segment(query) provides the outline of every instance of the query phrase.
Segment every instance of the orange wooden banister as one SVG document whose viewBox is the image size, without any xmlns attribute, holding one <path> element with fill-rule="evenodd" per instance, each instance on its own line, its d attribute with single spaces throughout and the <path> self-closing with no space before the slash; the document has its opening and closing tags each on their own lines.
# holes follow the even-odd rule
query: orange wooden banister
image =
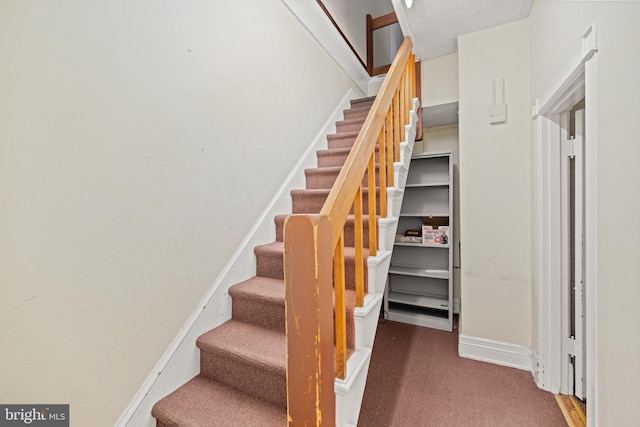
<svg viewBox="0 0 640 427">
<path fill-rule="evenodd" d="M 405 39 L 387 75 L 348 157 L 326 201 L 320 214 L 328 216 L 331 222 L 344 224 L 351 209 L 356 191 L 367 168 L 367 162 L 375 150 L 375 146 L 392 102 L 401 97 L 396 95 L 394 88 L 398 88 L 402 77 L 406 71 L 405 65 L 412 55 L 410 38 Z M 400 132 L 404 133 L 404 124 L 400 130 L 400 119 L 405 123 L 409 122 L 398 116 L 396 123 L 396 142 L 400 142 Z M 341 230 L 334 227 L 333 238 L 334 244 L 338 240 Z M 399 150 L 393 148 L 396 153 L 395 161 L 399 161 Z"/>
<path fill-rule="evenodd" d="M 365 265 L 363 241 L 364 209 L 368 209 L 369 256 L 376 256 L 378 236 L 377 217 L 387 217 L 387 187 L 394 185 L 393 163 L 400 160 L 399 144 L 404 135 L 405 126 L 409 121 L 416 90 L 415 60 L 409 38 L 405 38 L 364 123 L 320 213 L 316 215 L 293 215 L 286 220 L 284 231 L 284 263 L 286 294 L 287 374 L 288 426 L 332 426 L 335 422 L 335 397 L 333 386 L 335 377 L 345 379 L 347 359 L 344 238 L 344 228 L 351 211 L 354 216 L 355 274 L 356 305 L 362 307 L 365 294 L 364 271 Z M 378 147 L 378 166 L 376 174 L 376 147 Z M 366 207 L 363 200 L 365 192 L 368 200 Z M 376 175 L 379 186 L 376 192 Z"/>
</svg>

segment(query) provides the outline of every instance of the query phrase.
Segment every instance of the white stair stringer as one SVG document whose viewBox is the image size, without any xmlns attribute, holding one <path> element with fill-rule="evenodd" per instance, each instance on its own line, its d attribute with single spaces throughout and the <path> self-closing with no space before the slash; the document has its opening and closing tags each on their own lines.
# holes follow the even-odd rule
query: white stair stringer
<svg viewBox="0 0 640 427">
<path fill-rule="evenodd" d="M 389 217 L 399 218 L 400 210 L 404 193 L 404 189 L 392 188 L 387 188 L 388 200 L 388 204 L 387 209 Z"/>
<path fill-rule="evenodd" d="M 385 218 L 380 218 L 378 221 L 378 243 L 379 251 L 391 251 L 393 247 L 393 244 L 398 223 L 398 217 L 389 217 Z"/>
<path fill-rule="evenodd" d="M 378 219 L 378 232 L 379 248 L 376 256 L 368 258 L 368 293 L 365 297 L 363 307 L 356 307 L 354 313 L 356 341 L 356 349 L 347 362 L 347 370 L 345 379 L 335 379 L 334 390 L 336 394 L 336 427 L 352 427 L 357 425 L 369 368 L 374 341 L 384 294 L 391 257 L 407 176 L 416 135 L 418 99 L 414 99 L 413 104 L 414 108 L 410 114 L 410 124 L 405 126 L 405 142 L 400 143 L 400 161 L 394 163 L 394 187 L 387 188 L 387 195 L 388 217 Z"/>
<path fill-rule="evenodd" d="M 358 419 L 366 382 L 367 375 L 371 358 L 371 349 L 363 348 L 365 349 L 355 351 L 349 358 L 347 362 L 347 372 L 345 380 L 336 379 L 334 385 L 334 389 L 336 396 L 336 426 L 340 427 L 348 425 L 357 425 Z"/>
<path fill-rule="evenodd" d="M 394 162 L 394 183 L 397 183 L 398 188 L 403 188 L 405 187 L 408 171 L 408 166 L 401 162 Z M 400 147 L 404 150 L 409 145 L 407 144 Z"/>
</svg>

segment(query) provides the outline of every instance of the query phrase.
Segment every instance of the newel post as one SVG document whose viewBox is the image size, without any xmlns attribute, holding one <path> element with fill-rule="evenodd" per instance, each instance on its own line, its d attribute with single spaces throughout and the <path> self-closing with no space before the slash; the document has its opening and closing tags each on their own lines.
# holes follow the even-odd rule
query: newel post
<svg viewBox="0 0 640 427">
<path fill-rule="evenodd" d="M 287 391 L 288 426 L 335 426 L 335 421 L 333 300 L 333 253 L 331 224 L 326 216 L 314 215 L 293 215 L 286 220 L 284 230 L 284 265 L 286 293 Z"/>
</svg>

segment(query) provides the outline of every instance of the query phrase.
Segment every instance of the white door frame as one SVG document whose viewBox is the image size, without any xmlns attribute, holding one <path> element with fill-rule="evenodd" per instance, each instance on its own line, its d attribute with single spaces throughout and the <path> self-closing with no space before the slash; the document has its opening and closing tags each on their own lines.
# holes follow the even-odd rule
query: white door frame
<svg viewBox="0 0 640 427">
<path fill-rule="evenodd" d="M 585 277 L 586 321 L 587 425 L 596 425 L 598 405 L 596 399 L 597 379 L 597 314 L 596 310 L 597 272 L 597 180 L 597 102 L 596 98 L 597 48 L 597 26 L 594 22 L 582 38 L 582 50 L 576 53 L 579 59 L 577 63 L 558 85 L 549 91 L 549 96 L 536 99 L 533 107 L 534 137 L 535 220 L 534 224 L 535 260 L 535 310 L 537 321 L 535 326 L 536 342 L 532 363 L 536 382 L 539 387 L 554 393 L 560 393 L 562 374 L 562 308 L 561 228 L 560 163 L 561 115 L 583 98 L 585 98 L 585 224 Z"/>
</svg>

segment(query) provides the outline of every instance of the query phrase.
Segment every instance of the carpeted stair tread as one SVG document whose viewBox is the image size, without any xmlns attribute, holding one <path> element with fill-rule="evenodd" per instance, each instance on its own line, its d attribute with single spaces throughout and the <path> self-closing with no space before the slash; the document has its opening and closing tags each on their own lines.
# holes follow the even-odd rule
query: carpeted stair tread
<svg viewBox="0 0 640 427">
<path fill-rule="evenodd" d="M 317 163 L 318 167 L 324 167 L 343 166 L 352 148 L 339 148 L 337 149 L 332 149 L 318 150 L 316 153 L 317 159 Z M 378 162 L 378 147 L 376 147 L 375 152 L 375 161 Z"/>
<path fill-rule="evenodd" d="M 370 111 L 372 103 L 357 103 L 353 105 L 348 109 L 344 111 L 346 112 L 355 112 L 355 111 L 368 113 Z"/>
<path fill-rule="evenodd" d="M 351 247 L 355 246 L 353 233 L 354 223 L 354 215 L 348 215 L 345 227 L 345 247 Z M 283 241 L 284 222 L 289 215 L 277 215 L 274 219 L 276 226 L 276 241 Z M 369 247 L 369 236 L 368 227 L 369 215 L 363 215 L 363 229 L 364 247 Z"/>
<path fill-rule="evenodd" d="M 338 174 L 342 170 L 342 166 L 332 166 L 332 167 L 310 168 L 305 169 L 305 175 L 310 176 L 308 175 L 317 174 L 329 174 L 327 173 L 334 174 L 332 173 Z"/>
<path fill-rule="evenodd" d="M 360 118 L 340 120 L 335 123 L 337 132 L 359 131 L 362 127 L 366 118 L 364 116 Z"/>
<path fill-rule="evenodd" d="M 284 233 L 284 224 L 286 220 L 290 215 L 288 214 L 281 214 L 283 215 L 278 215 L 274 217 L 274 222 L 276 226 L 276 241 L 282 242 L 283 241 Z"/>
<path fill-rule="evenodd" d="M 363 119 L 367 117 L 370 110 L 369 108 L 351 108 L 353 109 L 346 110 L 343 112 L 343 116 L 344 120 L 355 119 Z"/>
<path fill-rule="evenodd" d="M 229 289 L 229 293 L 233 298 L 240 297 L 244 295 L 254 295 L 259 294 L 261 299 L 270 302 L 278 302 L 282 301 L 283 290 L 285 285 L 283 280 L 269 278 L 259 276 L 256 276 L 234 285 Z"/>
<path fill-rule="evenodd" d="M 362 105 L 366 104 L 370 107 L 374 102 L 376 98 L 375 94 L 374 96 L 370 96 L 361 98 L 354 99 L 349 102 L 352 107 L 358 105 Z"/>
<path fill-rule="evenodd" d="M 342 169 L 340 165 L 331 167 L 309 168 L 305 170 L 306 186 L 307 189 L 331 189 Z M 379 182 L 379 165 L 375 163 L 375 170 L 376 186 Z M 364 188 L 368 187 L 368 174 L 365 173 L 362 184 Z"/>
<path fill-rule="evenodd" d="M 284 300 L 285 290 L 285 284 L 283 280 L 276 279 L 258 276 L 254 277 L 234 285 L 229 289 L 229 293 L 232 298 L 232 318 L 236 320 L 270 329 L 280 333 L 285 333 L 285 304 Z"/>
<path fill-rule="evenodd" d="M 357 138 L 359 131 L 349 131 L 347 132 L 341 132 L 334 134 L 327 135 L 328 147 L 329 149 L 344 148 L 348 148 L 352 147 Z"/>
<path fill-rule="evenodd" d="M 210 380 L 199 374 L 177 390 L 154 405 L 152 415 L 158 420 L 157 427 L 244 427 L 249 426 L 280 427 L 286 426 L 287 420 L 286 409 L 254 397 L 215 381 Z"/>
<path fill-rule="evenodd" d="M 254 252 L 256 256 L 256 275 L 259 276 L 281 280 L 284 280 L 284 270 L 283 261 L 284 243 L 276 241 L 269 244 L 259 245 L 254 248 Z"/>
<path fill-rule="evenodd" d="M 196 343 L 200 351 L 200 373 L 206 377 L 236 388 L 253 396 L 286 408 L 286 337 L 282 333 L 231 319 L 212 330 L 200 336 Z"/>
<path fill-rule="evenodd" d="M 320 212 L 330 192 L 330 189 L 307 189 L 303 190 L 291 190 L 292 202 L 292 213 L 297 214 L 315 214 Z M 368 188 L 362 188 L 363 214 L 368 214 L 368 199 L 369 193 Z M 379 192 L 376 188 L 376 212 L 379 212 Z"/>
<path fill-rule="evenodd" d="M 344 110 L 343 114 L 345 119 L 358 118 L 367 116 L 375 99 L 364 98 L 364 99 L 353 100 L 350 102 L 351 108 Z"/>
<path fill-rule="evenodd" d="M 280 280 L 284 280 L 283 256 L 284 250 L 284 244 L 281 240 L 267 244 L 255 246 L 254 250 L 256 257 L 256 272 L 258 276 L 266 277 Z M 355 265 L 355 247 L 344 247 L 345 261 L 345 266 L 346 284 L 348 289 L 354 289 Z M 369 252 L 368 248 L 363 248 L 363 263 L 367 259 Z M 365 286 L 368 275 L 367 268 L 364 269 L 365 277 Z"/>
<path fill-rule="evenodd" d="M 240 300 L 241 310 L 233 309 L 233 319 L 239 321 L 267 328 L 285 334 L 285 285 L 283 280 L 256 276 L 233 286 L 229 291 L 232 297 L 233 307 Z M 348 322 L 347 326 L 348 346 L 352 348 L 355 344 L 355 332 L 353 326 L 353 315 L 355 307 L 355 291 L 351 289 L 345 289 Z M 255 306 L 262 310 L 255 310 L 250 307 L 247 311 L 247 300 L 253 301 Z"/>
<path fill-rule="evenodd" d="M 233 313 L 233 319 L 242 322 L 249 323 L 253 325 L 269 328 L 277 332 L 285 334 L 285 286 L 284 281 L 256 276 L 233 286 L 228 292 L 232 295 Z M 354 314 L 355 304 L 355 290 L 346 288 L 345 293 L 347 312 L 347 344 L 349 348 L 355 346 Z M 237 303 L 241 309 L 235 310 Z"/>
<path fill-rule="evenodd" d="M 219 326 L 201 335 L 197 340 L 197 347 L 206 352 L 213 349 L 230 354 L 239 355 L 253 363 L 284 371 L 286 354 L 285 338 L 283 334 L 253 325 L 231 319 Z"/>
<path fill-rule="evenodd" d="M 332 134 L 327 135 L 327 138 L 330 140 L 343 138 L 350 137 L 354 138 L 358 136 L 359 132 L 360 131 L 354 130 L 356 131 L 345 131 L 339 132 Z"/>
</svg>

